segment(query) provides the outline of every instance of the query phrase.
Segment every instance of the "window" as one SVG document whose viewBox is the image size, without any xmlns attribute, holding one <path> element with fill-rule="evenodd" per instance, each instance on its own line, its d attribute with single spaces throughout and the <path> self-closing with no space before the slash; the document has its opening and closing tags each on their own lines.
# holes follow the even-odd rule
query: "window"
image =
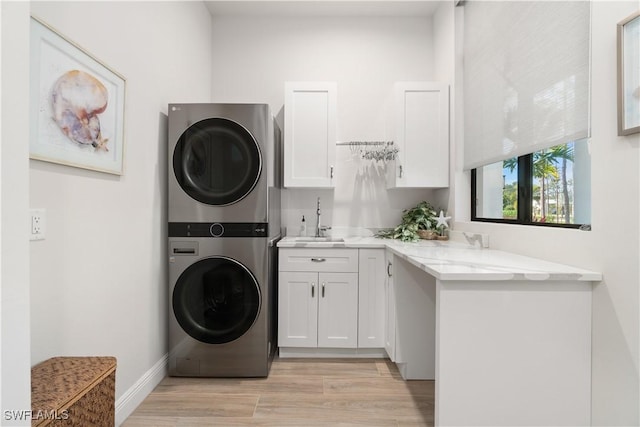
<svg viewBox="0 0 640 427">
<path fill-rule="evenodd" d="M 464 170 L 472 170 L 472 220 L 579 228 L 590 224 L 590 163 L 587 140 L 590 134 L 589 122 L 590 79 L 591 1 L 540 2 L 536 1 L 473 1 L 464 3 L 462 34 L 464 62 L 463 70 L 464 122 Z"/>
<path fill-rule="evenodd" d="M 573 228 L 584 227 L 590 223 L 590 158 L 587 139 L 555 146 L 550 148 L 472 169 L 472 220 L 520 224 L 561 226 Z"/>
</svg>

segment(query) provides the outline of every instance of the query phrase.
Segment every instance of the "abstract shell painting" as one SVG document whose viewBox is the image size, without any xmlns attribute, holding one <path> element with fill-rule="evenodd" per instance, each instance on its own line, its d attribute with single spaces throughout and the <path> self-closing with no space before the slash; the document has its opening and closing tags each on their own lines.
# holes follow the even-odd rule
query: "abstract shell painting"
<svg viewBox="0 0 640 427">
<path fill-rule="evenodd" d="M 108 93 L 106 88 L 100 81 L 90 74 L 79 70 L 72 70 L 66 72 L 56 81 L 51 90 L 50 101 L 53 112 L 53 118 L 60 129 L 68 137 L 79 144 L 85 144 L 90 145 L 97 149 L 108 151 L 107 144 L 108 140 L 101 137 L 99 114 L 104 112 L 108 105 Z"/>
<path fill-rule="evenodd" d="M 31 17 L 31 83 L 30 106 L 31 117 L 30 158 L 119 175 L 123 174 L 125 79 L 76 45 L 36 18 Z"/>
</svg>

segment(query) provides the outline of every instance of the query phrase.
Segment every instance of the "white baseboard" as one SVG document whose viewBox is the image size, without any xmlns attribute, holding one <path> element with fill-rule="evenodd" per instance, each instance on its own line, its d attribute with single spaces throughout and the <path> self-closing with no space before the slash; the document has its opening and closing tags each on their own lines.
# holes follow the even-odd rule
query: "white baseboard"
<svg viewBox="0 0 640 427">
<path fill-rule="evenodd" d="M 349 349 L 327 348 L 309 348 L 287 347 L 279 347 L 279 357 L 282 358 L 387 358 L 388 356 L 383 348 Z"/>
<path fill-rule="evenodd" d="M 140 404 L 162 380 L 166 377 L 168 369 L 168 354 L 166 354 L 157 362 L 128 389 L 115 403 L 115 425 L 120 426 L 134 411 Z"/>
</svg>

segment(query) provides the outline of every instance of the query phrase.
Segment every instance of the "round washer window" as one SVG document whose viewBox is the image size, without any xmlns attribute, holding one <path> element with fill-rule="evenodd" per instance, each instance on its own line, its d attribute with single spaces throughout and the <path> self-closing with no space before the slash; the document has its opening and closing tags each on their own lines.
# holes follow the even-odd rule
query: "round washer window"
<svg viewBox="0 0 640 427">
<path fill-rule="evenodd" d="M 261 302 L 259 286 L 254 276 L 248 269 L 238 262 L 229 258 L 217 257 L 200 260 L 189 267 L 180 275 L 173 292 L 173 310 L 179 324 L 190 336 L 199 341 L 211 344 L 219 344 L 232 341 L 240 337 L 250 329 L 258 316 Z"/>
<path fill-rule="evenodd" d="M 239 201 L 252 191 L 260 176 L 262 165 L 260 150 L 254 138 L 248 130 L 234 121 L 222 118 L 208 118 L 192 125 L 179 137 L 173 156 L 173 167 L 178 183 L 189 196 L 203 203 L 211 205 L 228 205 Z"/>
</svg>

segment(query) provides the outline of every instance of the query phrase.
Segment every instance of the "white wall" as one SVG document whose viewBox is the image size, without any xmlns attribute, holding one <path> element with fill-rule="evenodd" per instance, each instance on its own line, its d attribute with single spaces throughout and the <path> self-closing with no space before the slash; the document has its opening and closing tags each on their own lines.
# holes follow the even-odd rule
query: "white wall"
<svg viewBox="0 0 640 427">
<path fill-rule="evenodd" d="M 284 81 L 336 81 L 338 86 L 338 126 L 337 137 L 339 141 L 385 140 L 390 138 L 388 103 L 394 81 L 435 79 L 434 64 L 433 26 L 429 17 L 300 17 L 274 17 L 220 16 L 213 19 L 213 61 L 212 100 L 220 102 L 268 102 L 282 127 L 283 123 Z M 315 228 L 315 211 L 316 197 L 321 197 L 323 224 L 335 226 L 392 227 L 399 223 L 402 210 L 411 207 L 421 200 L 431 200 L 433 192 L 426 190 L 386 190 L 384 169 L 381 163 L 363 160 L 347 146 L 337 146 L 336 190 L 289 189 L 282 192 L 283 225 L 298 228 L 302 214 L 306 215 L 308 228 Z"/>
<path fill-rule="evenodd" d="M 50 357 L 60 355 L 111 355 L 117 357 L 116 398 L 120 398 L 167 353 L 168 292 L 166 254 L 167 104 L 171 102 L 208 102 L 211 94 L 211 22 L 209 13 L 202 2 L 33 2 L 31 12 L 126 77 L 124 176 L 117 176 L 31 160 L 29 166 L 30 207 L 45 208 L 47 215 L 46 241 L 31 242 L 31 363 L 35 364 Z M 28 95 L 21 91 L 19 100 Z"/>
<path fill-rule="evenodd" d="M 30 409 L 29 286 L 29 252 L 27 228 L 29 178 L 28 173 L 28 97 L 28 43 L 29 7 L 27 3 L 2 1 L 1 6 L 1 53 L 2 65 L 1 84 L 2 100 L 0 184 L 1 227 L 0 242 L 0 285 L 1 289 L 0 312 L 0 349 L 0 385 L 2 417 L 0 421 L 1 425 L 30 425 L 30 420 L 18 421 L 6 417 L 5 411 L 24 411 Z"/>
<path fill-rule="evenodd" d="M 592 145 L 592 232 L 585 232 L 576 230 L 477 223 L 469 223 L 469 193 L 465 188 L 469 176 L 462 171 L 461 158 L 457 156 L 455 229 L 489 232 L 491 247 L 556 261 L 602 272 L 605 279 L 594 287 L 593 302 L 593 334 L 592 425 L 640 425 L 640 341 L 640 225 L 640 135 L 618 137 L 616 123 L 616 24 L 639 8 L 637 1 L 617 2 L 594 1 L 592 5 L 592 111 L 591 115 Z M 455 145 L 462 147 L 462 135 L 458 132 Z"/>
<path fill-rule="evenodd" d="M 454 181 L 455 163 L 451 162 L 455 157 L 455 145 L 451 142 L 455 140 L 456 131 L 455 122 L 457 103 L 456 72 L 456 45 L 455 14 L 458 9 L 452 1 L 446 1 L 439 5 L 433 16 L 435 65 L 435 79 L 449 84 L 450 121 L 449 125 L 450 157 L 449 177 L 450 186 Z M 434 206 L 453 209 L 452 199 L 455 193 L 449 188 L 435 190 L 433 201 Z"/>
</svg>

